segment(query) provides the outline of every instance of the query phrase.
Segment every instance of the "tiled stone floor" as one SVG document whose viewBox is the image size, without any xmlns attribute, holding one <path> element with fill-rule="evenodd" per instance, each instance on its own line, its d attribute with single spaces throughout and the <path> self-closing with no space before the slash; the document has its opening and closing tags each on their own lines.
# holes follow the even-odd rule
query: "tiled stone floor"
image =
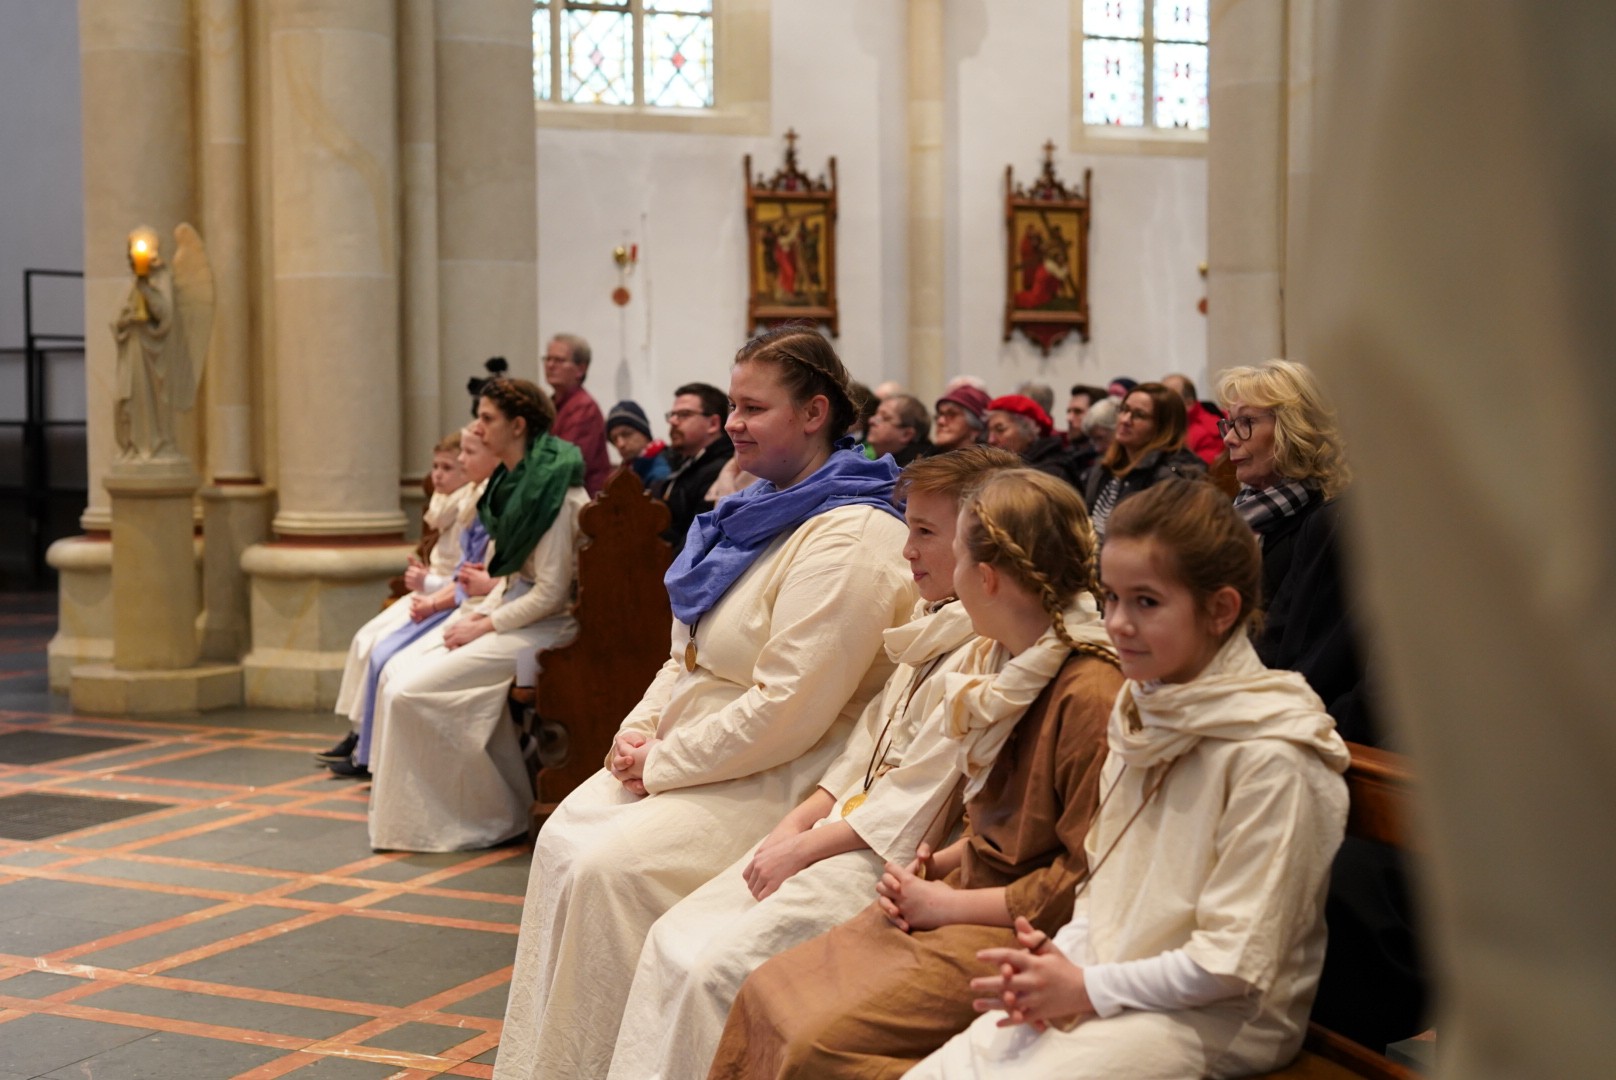
<svg viewBox="0 0 1616 1080">
<path fill-rule="evenodd" d="M 302 1080 L 491 1076 L 531 851 L 525 846 L 454 855 L 375 854 L 366 843 L 366 786 L 333 778 L 309 757 L 341 733 L 329 714 L 241 709 L 199 716 L 130 720 L 71 715 L 66 700 L 47 691 L 44 648 L 54 630 L 53 597 L 0 597 L 0 733 L 34 731 L 135 741 L 58 760 L 0 767 L 0 796 L 36 791 L 168 803 L 157 811 L 38 841 L 0 840 L 0 1079 L 150 1080 L 293 1077 Z"/>
</svg>

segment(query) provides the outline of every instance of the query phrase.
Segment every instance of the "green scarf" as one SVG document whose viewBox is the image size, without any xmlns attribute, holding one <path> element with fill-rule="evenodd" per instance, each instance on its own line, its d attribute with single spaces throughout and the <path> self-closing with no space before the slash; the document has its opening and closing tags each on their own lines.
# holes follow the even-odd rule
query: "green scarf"
<svg viewBox="0 0 1616 1080">
<path fill-rule="evenodd" d="M 574 445 L 546 433 L 536 438 L 514 470 L 508 470 L 503 463 L 496 467 L 478 504 L 479 517 L 494 543 L 494 556 L 486 571 L 496 578 L 518 571 L 558 515 L 568 488 L 583 485 L 584 467 L 581 453 Z"/>
</svg>

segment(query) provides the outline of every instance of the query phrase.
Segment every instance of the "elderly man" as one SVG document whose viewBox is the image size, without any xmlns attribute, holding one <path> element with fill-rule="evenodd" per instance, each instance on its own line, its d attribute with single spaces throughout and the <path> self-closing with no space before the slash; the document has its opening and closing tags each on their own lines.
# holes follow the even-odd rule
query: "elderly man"
<svg viewBox="0 0 1616 1080">
<path fill-rule="evenodd" d="M 987 440 L 990 445 L 1018 454 L 1027 466 L 1053 475 L 1077 486 L 1079 479 L 1078 471 L 1060 436 L 1054 433 L 1053 423 L 1047 413 L 1038 403 L 1023 395 L 1008 395 L 991 400 L 987 417 Z"/>
<path fill-rule="evenodd" d="M 607 449 L 603 414 L 598 404 L 583 387 L 590 363 L 591 351 L 586 339 L 572 334 L 557 334 L 550 340 L 544 355 L 545 380 L 550 385 L 557 415 L 551 429 L 553 435 L 577 446 L 582 453 L 585 465 L 585 488 L 591 496 L 599 492 L 611 470 Z"/>
<path fill-rule="evenodd" d="M 959 385 L 947 391 L 935 403 L 935 425 L 931 439 L 937 451 L 945 452 L 980 443 L 985 442 L 986 415 L 990 397 L 985 391 L 970 385 Z"/>
<path fill-rule="evenodd" d="M 890 453 L 898 465 L 903 467 L 919 457 L 928 456 L 936 451 L 929 440 L 930 428 L 930 417 L 923 403 L 911 395 L 899 393 L 889 397 L 881 402 L 869 424 L 866 445 L 876 458 Z"/>
<path fill-rule="evenodd" d="M 698 382 L 681 386 L 676 390 L 672 408 L 665 416 L 669 424 L 668 448 L 678 459 L 671 476 L 648 489 L 667 504 L 670 511 L 670 526 L 661 535 L 672 545 L 675 557 L 679 553 L 693 518 L 710 507 L 705 500 L 706 493 L 733 454 L 733 446 L 724 430 L 728 412 L 728 398 L 724 392 L 708 384 Z"/>
<path fill-rule="evenodd" d="M 1185 438 L 1185 445 L 1210 466 L 1224 450 L 1223 440 L 1218 431 L 1218 418 L 1198 401 L 1196 387 L 1186 375 L 1174 373 L 1162 378 L 1162 384 L 1177 393 L 1185 400 L 1188 428 Z"/>
</svg>

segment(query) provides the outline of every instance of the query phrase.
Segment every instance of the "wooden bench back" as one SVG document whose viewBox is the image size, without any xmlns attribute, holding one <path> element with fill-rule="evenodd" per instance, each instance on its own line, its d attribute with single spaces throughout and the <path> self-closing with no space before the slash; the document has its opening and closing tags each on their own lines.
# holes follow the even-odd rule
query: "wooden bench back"
<svg viewBox="0 0 1616 1080">
<path fill-rule="evenodd" d="M 576 638 L 565 647 L 541 653 L 536 698 L 536 713 L 544 724 L 565 728 L 566 748 L 562 761 L 545 764 L 537 775 L 535 816 L 547 815 L 572 789 L 599 769 L 623 718 L 635 705 L 668 655 L 671 610 L 663 579 L 672 558 L 670 545 L 659 536 L 670 520 L 667 506 L 645 494 L 639 476 L 630 468 L 620 466 L 593 501 L 579 512 L 579 531 L 585 539 L 578 560 L 578 589 L 571 613 L 580 626 Z"/>
<path fill-rule="evenodd" d="M 1348 835 L 1408 851 L 1419 850 L 1409 826 L 1413 774 L 1406 759 L 1397 754 L 1349 742 L 1352 761 L 1345 776 L 1349 794 Z M 1264 1075 L 1263 1080 L 1419 1080 L 1418 1073 L 1313 1022 L 1309 1028 L 1302 1053 L 1295 1062 L 1281 1070 Z"/>
</svg>

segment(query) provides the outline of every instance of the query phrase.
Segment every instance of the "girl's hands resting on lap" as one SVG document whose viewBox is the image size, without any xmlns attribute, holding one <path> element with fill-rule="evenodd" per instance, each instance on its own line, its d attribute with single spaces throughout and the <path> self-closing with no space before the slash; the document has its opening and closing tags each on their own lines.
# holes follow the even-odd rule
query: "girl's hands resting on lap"
<svg viewBox="0 0 1616 1080">
<path fill-rule="evenodd" d="M 456 580 L 465 590 L 468 596 L 483 596 L 492 591 L 494 579 L 487 574 L 485 564 L 481 563 L 467 563 L 462 566 L 456 576 Z"/>
<path fill-rule="evenodd" d="M 473 614 L 455 622 L 444 631 L 444 641 L 447 648 L 453 650 L 468 644 L 493 630 L 491 619 L 487 615 Z"/>
<path fill-rule="evenodd" d="M 771 843 L 767 839 L 758 849 L 742 875 L 755 899 L 761 900 L 778 890 L 785 881 L 815 861 L 811 852 L 807 850 L 808 831 L 798 831 Z"/>
<path fill-rule="evenodd" d="M 998 968 L 1000 974 L 973 979 L 970 984 L 973 991 L 994 996 L 977 998 L 973 1006 L 980 1012 L 1003 1010 L 1008 1014 L 998 1022 L 999 1028 L 1029 1023 L 1042 1032 L 1052 1020 L 1094 1015 L 1095 1010 L 1087 992 L 1083 969 L 1073 963 L 1023 917 L 1016 917 L 1016 935 L 1023 948 L 995 948 L 978 951 L 977 958 Z"/>
<path fill-rule="evenodd" d="M 608 770 L 631 794 L 644 797 L 647 793 L 643 780 L 645 761 L 650 750 L 658 740 L 649 737 L 639 732 L 629 731 L 619 733 L 614 740 L 613 751 Z"/>
<path fill-rule="evenodd" d="M 438 610 L 436 602 L 434 597 L 415 594 L 409 597 L 410 611 L 410 619 L 415 622 L 421 622 L 428 618 Z"/>
<path fill-rule="evenodd" d="M 406 587 L 413 593 L 419 593 L 425 581 L 427 574 L 427 567 L 412 555 L 403 576 Z"/>
<path fill-rule="evenodd" d="M 953 902 L 956 898 L 956 890 L 940 881 L 927 880 L 920 875 L 931 871 L 931 852 L 928 845 L 922 843 L 917 849 L 915 860 L 905 866 L 890 862 L 886 863 L 884 874 L 876 886 L 878 903 L 890 923 L 906 932 L 931 929 L 956 921 L 952 916 Z"/>
</svg>

